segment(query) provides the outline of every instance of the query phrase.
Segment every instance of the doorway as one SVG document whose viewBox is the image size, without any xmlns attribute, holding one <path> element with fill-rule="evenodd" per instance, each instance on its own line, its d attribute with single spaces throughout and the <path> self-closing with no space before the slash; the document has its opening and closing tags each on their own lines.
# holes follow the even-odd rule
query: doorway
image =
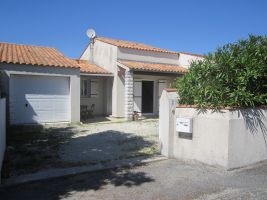
<svg viewBox="0 0 267 200">
<path fill-rule="evenodd" d="M 142 81 L 142 113 L 153 113 L 153 109 L 154 95 L 154 82 L 152 81 Z"/>
</svg>

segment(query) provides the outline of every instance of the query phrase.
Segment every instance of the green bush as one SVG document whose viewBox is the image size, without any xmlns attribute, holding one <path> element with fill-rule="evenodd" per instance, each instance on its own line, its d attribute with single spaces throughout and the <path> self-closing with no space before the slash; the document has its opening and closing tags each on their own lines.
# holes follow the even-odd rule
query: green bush
<svg viewBox="0 0 267 200">
<path fill-rule="evenodd" d="M 236 43 L 229 44 L 217 49 L 215 53 L 211 53 L 205 57 L 202 61 L 197 61 L 192 63 L 188 73 L 181 78 L 177 79 L 176 85 L 180 98 L 179 103 L 182 104 L 196 105 L 201 108 L 220 108 L 229 106 L 232 107 L 255 107 L 267 104 L 267 36 L 256 36 L 250 35 L 248 39 L 244 40 L 240 40 Z"/>
</svg>

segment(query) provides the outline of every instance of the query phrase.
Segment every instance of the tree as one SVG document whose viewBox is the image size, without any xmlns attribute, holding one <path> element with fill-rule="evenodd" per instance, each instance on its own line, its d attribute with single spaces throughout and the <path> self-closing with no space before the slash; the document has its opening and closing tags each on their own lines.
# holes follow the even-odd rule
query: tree
<svg viewBox="0 0 267 200">
<path fill-rule="evenodd" d="M 203 60 L 193 62 L 190 67 L 188 73 L 181 78 L 177 80 L 176 85 L 180 98 L 179 103 L 183 104 L 196 105 L 201 108 L 220 108 L 229 106 L 232 107 L 255 107 L 265 105 L 267 105 L 267 36 L 256 36 L 250 35 L 248 39 L 240 40 L 235 43 L 231 43 L 219 48 L 213 53 L 208 54 Z"/>
</svg>

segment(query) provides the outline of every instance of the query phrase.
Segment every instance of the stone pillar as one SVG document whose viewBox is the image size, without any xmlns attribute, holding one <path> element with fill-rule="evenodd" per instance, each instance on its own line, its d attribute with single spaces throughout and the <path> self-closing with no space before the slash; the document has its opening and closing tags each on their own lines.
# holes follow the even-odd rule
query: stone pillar
<svg viewBox="0 0 267 200">
<path fill-rule="evenodd" d="M 133 92 L 133 72 L 128 70 L 126 70 L 125 73 L 125 118 L 129 120 L 132 120 L 133 109 L 134 105 Z"/>
</svg>

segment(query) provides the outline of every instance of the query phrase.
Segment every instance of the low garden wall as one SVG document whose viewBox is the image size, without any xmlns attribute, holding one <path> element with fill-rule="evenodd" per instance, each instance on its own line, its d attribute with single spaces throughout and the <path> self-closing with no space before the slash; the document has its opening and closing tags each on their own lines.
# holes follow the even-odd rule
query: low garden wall
<svg viewBox="0 0 267 200">
<path fill-rule="evenodd" d="M 160 134 L 161 152 L 164 156 L 186 160 L 196 160 L 207 164 L 221 166 L 228 169 L 238 168 L 262 161 L 267 159 L 267 109 L 249 109 L 227 110 L 227 109 L 218 111 L 210 110 L 199 110 L 195 108 L 176 106 L 172 105 L 174 100 L 177 102 L 177 96 L 176 92 L 172 92 L 164 91 L 160 101 L 161 105 L 160 112 Z M 192 119 L 192 134 L 180 132 L 176 131 L 176 119 Z"/>
<path fill-rule="evenodd" d="M 0 183 L 1 181 L 1 174 L 2 164 L 4 157 L 6 146 L 6 101 L 3 97 L 1 100 L 0 98 Z"/>
</svg>

